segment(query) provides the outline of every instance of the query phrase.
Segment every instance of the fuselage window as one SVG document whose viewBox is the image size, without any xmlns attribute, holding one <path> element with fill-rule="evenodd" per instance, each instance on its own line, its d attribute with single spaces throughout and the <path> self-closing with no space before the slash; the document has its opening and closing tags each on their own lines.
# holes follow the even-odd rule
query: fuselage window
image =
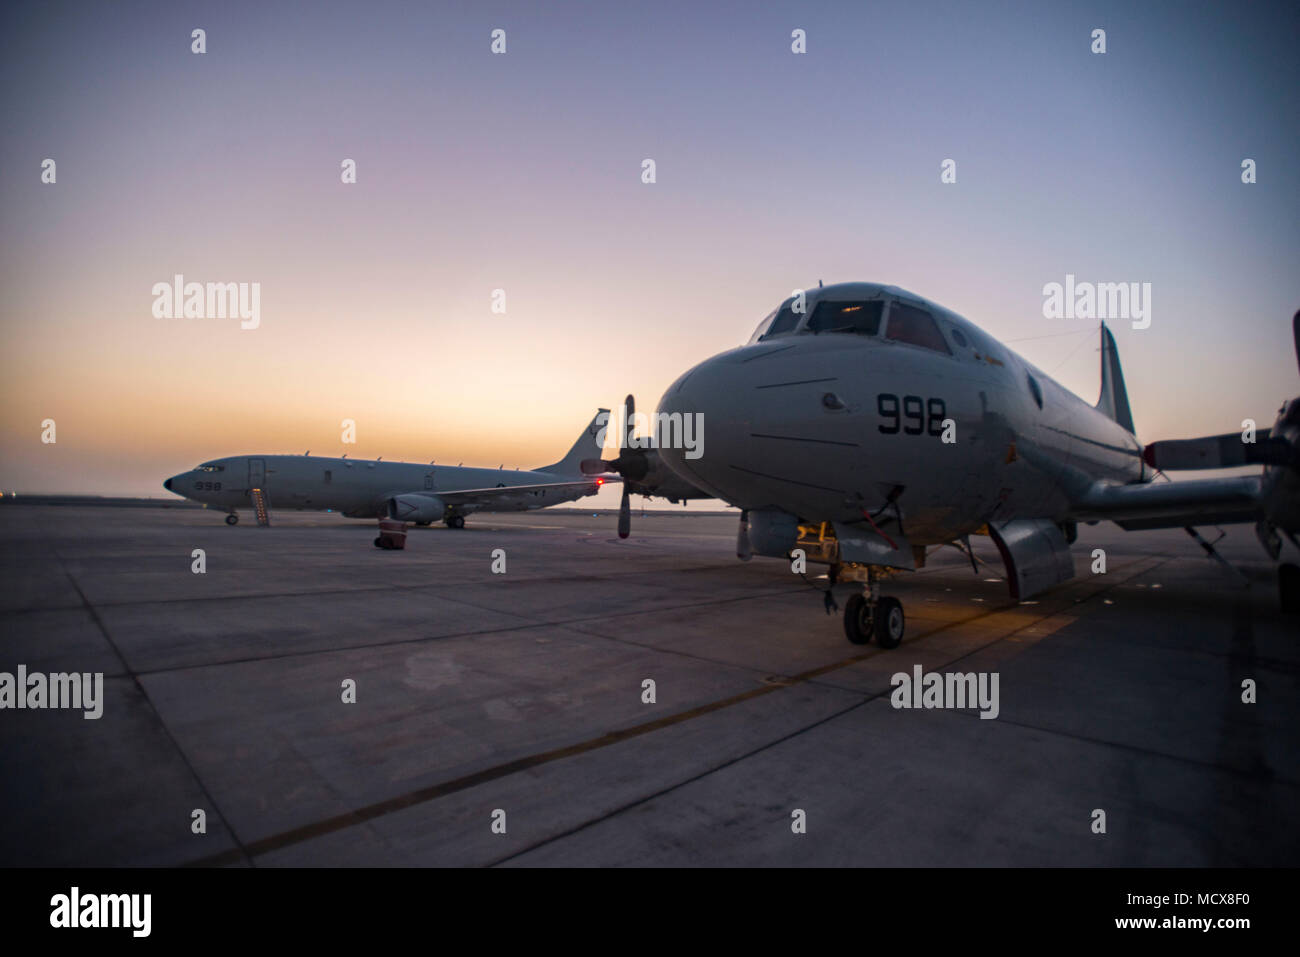
<svg viewBox="0 0 1300 957">
<path fill-rule="evenodd" d="M 960 329 L 952 326 L 951 334 L 954 341 L 960 346 L 966 349 L 969 345 L 968 341 Z"/>
<path fill-rule="evenodd" d="M 807 325 L 808 331 L 815 333 L 838 333 L 874 336 L 879 333 L 883 309 L 883 300 L 868 300 L 853 302 L 839 301 L 835 302 L 825 301 L 817 303 Z"/>
<path fill-rule="evenodd" d="M 928 311 L 899 302 L 895 302 L 891 305 L 885 338 L 951 355 L 951 352 L 935 321 Z"/>
</svg>

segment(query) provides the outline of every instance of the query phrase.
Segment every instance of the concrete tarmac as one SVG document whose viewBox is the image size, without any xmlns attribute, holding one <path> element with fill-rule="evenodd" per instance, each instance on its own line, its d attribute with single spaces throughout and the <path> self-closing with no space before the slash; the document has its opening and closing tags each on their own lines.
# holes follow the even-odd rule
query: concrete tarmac
<svg viewBox="0 0 1300 957">
<path fill-rule="evenodd" d="M 935 552 L 925 569 L 884 583 L 907 610 L 907 640 L 895 650 L 850 645 L 817 591 L 778 560 L 734 558 L 736 519 L 683 512 L 634 516 L 631 539 L 617 540 L 612 514 L 471 515 L 465 529 L 412 528 L 405 552 L 374 549 L 375 524 L 326 514 L 274 512 L 272 527 L 226 526 L 216 511 L 20 506 L 0 507 L 0 672 L 104 672 L 103 717 L 87 721 L 80 710 L 0 710 L 0 856 L 7 865 L 423 866 L 908 865 L 1300 865 L 1300 620 L 1280 614 L 1272 570 L 1249 527 L 1230 528 L 1221 550 L 1251 581 L 1246 588 L 1180 531 L 1127 533 L 1110 524 L 1080 528 L 1074 581 L 1024 604 L 1011 601 L 992 542 L 977 538 L 980 574 L 953 548 Z M 892 675 L 924 671 L 998 674 L 998 711 L 893 708 Z M 1105 550 L 1106 573 L 1092 574 L 1094 549 Z M 193 549 L 203 549 L 206 572 L 195 575 Z M 1255 682 L 1255 703 L 1242 702 L 1245 680 Z M 841 608 L 855 587 L 836 588 Z"/>
</svg>

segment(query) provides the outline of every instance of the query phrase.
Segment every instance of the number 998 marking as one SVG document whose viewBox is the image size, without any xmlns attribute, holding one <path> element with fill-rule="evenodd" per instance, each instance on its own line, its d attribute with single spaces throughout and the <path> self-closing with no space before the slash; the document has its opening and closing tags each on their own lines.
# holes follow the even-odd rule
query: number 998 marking
<svg viewBox="0 0 1300 957">
<path fill-rule="evenodd" d="M 904 396 L 901 401 L 896 394 L 880 393 L 877 398 L 878 412 L 883 421 L 878 427 L 880 432 L 886 434 L 897 434 L 942 436 L 943 422 L 947 418 L 945 400 L 936 397 L 927 399 L 913 395 Z"/>
</svg>

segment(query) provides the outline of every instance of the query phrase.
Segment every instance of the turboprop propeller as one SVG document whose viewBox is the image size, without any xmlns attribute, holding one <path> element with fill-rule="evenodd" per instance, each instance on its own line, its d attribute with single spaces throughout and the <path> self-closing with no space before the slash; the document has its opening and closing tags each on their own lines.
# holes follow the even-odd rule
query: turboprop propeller
<svg viewBox="0 0 1300 957">
<path fill-rule="evenodd" d="M 624 401 L 623 416 L 624 433 L 619 448 L 619 454 L 614 460 L 592 459 L 584 460 L 579 464 L 583 474 L 592 475 L 614 472 L 624 479 L 618 517 L 618 537 L 624 539 L 630 536 L 631 508 L 630 503 L 631 485 L 644 479 L 651 469 L 645 449 L 638 448 L 634 435 L 635 400 L 630 393 Z"/>
</svg>

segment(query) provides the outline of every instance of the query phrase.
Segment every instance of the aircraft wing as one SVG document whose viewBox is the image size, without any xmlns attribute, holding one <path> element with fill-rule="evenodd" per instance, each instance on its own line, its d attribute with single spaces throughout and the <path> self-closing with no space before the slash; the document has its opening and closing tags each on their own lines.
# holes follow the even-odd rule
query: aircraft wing
<svg viewBox="0 0 1300 957">
<path fill-rule="evenodd" d="M 1121 485 L 1096 483 L 1074 504 L 1073 517 L 1079 521 L 1110 520 L 1128 530 L 1135 530 L 1255 522 L 1262 518 L 1260 476 L 1242 476 L 1176 482 Z"/>
<path fill-rule="evenodd" d="M 595 494 L 605 482 L 618 480 L 606 479 L 599 480 L 591 479 L 569 482 L 547 483 L 454 490 L 436 490 L 430 493 L 416 492 L 411 494 L 432 494 L 449 506 L 475 505 L 496 507 L 544 503 L 550 493 L 566 493 L 570 495 Z"/>
</svg>

